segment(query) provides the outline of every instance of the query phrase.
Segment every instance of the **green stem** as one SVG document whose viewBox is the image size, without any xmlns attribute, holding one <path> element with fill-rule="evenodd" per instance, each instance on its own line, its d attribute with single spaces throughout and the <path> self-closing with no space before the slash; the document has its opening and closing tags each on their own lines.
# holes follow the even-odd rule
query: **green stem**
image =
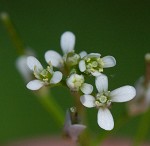
<svg viewBox="0 0 150 146">
<path fill-rule="evenodd" d="M 4 12 L 0 14 L 0 17 L 9 35 L 11 40 L 12 40 L 12 41 L 14 45 L 17 50 L 17 53 L 21 55 L 25 53 L 24 43 L 23 42 L 19 36 L 10 18 L 8 14 Z"/>
<path fill-rule="evenodd" d="M 150 123 L 150 110 L 148 111 L 142 115 L 141 120 L 138 127 L 136 134 L 134 139 L 133 146 L 140 146 L 141 144 L 145 139 L 145 136 L 146 138 L 148 131 L 149 133 Z"/>
<path fill-rule="evenodd" d="M 57 103 L 50 93 L 46 94 L 44 92 L 44 95 L 42 90 L 40 91 L 39 91 L 37 95 L 40 102 L 43 106 L 53 117 L 59 126 L 62 127 L 64 123 L 64 115 L 65 115 L 63 111 L 59 105 Z"/>
<path fill-rule="evenodd" d="M 48 93 L 46 88 L 45 88 L 41 89 L 41 90 L 37 92 L 36 96 L 37 96 L 40 102 L 45 108 L 54 118 L 60 127 L 61 126 L 64 124 L 64 113 L 62 109 L 60 107 L 56 102 L 52 96 Z M 18 56 L 19 55 L 21 55 L 25 54 L 26 48 L 25 50 L 24 44 L 16 30 L 8 14 L 4 12 L 2 13 L 0 13 L 0 16 L 1 20 L 6 28 L 6 30 L 7 30 L 10 37 L 17 51 Z"/>
<path fill-rule="evenodd" d="M 82 121 L 86 126 L 87 122 L 86 113 L 85 109 L 81 103 L 80 100 L 80 94 L 76 92 L 73 92 L 72 94 L 74 97 L 77 110 L 79 114 L 82 119 Z M 88 129 L 86 129 L 81 135 L 78 141 L 78 145 L 81 146 L 92 146 L 93 145 L 91 141 L 91 137 L 90 133 Z"/>
</svg>

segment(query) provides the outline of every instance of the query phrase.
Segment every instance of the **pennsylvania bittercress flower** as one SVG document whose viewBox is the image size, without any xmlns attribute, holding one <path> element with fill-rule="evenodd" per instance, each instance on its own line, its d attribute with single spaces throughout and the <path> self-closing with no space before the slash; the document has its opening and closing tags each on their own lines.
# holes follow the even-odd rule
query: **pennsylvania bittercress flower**
<svg viewBox="0 0 150 146">
<path fill-rule="evenodd" d="M 107 130 L 112 130 L 114 126 L 114 121 L 112 115 L 109 110 L 109 106 L 110 106 L 112 102 L 125 102 L 130 100 L 135 97 L 136 93 L 134 87 L 127 85 L 116 89 L 110 92 L 109 90 L 108 92 L 108 81 L 107 76 L 106 76 L 102 74 L 101 75 L 97 77 L 95 82 L 98 92 L 95 97 L 91 95 L 82 95 L 80 98 L 81 103 L 85 106 L 89 108 L 94 107 L 96 107 L 98 110 L 97 121 L 99 126 L 104 129 Z"/>
</svg>

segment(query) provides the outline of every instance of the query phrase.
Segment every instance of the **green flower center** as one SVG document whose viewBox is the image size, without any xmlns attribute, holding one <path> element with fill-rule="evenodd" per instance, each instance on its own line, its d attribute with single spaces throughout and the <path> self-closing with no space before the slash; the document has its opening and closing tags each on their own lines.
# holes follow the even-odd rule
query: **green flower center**
<svg viewBox="0 0 150 146">
<path fill-rule="evenodd" d="M 73 52 L 69 52 L 71 53 L 68 53 L 66 57 L 66 61 L 67 65 L 72 66 L 77 65 L 79 63 L 80 57 L 79 55 Z"/>
<path fill-rule="evenodd" d="M 47 83 L 48 82 L 49 82 L 52 77 L 53 71 L 52 66 L 47 66 L 47 68 L 42 70 L 41 71 L 37 70 L 36 65 L 34 69 L 34 74 L 36 78 L 41 80 Z"/>
<path fill-rule="evenodd" d="M 89 57 L 85 59 L 86 67 L 86 72 L 89 73 L 97 71 L 99 72 L 103 72 L 103 68 L 104 64 L 101 58 L 93 57 L 91 57 L 93 58 Z"/>
<path fill-rule="evenodd" d="M 73 79 L 74 87 L 77 88 L 77 89 L 81 87 L 84 82 L 84 78 L 82 77 L 77 77 Z"/>
<path fill-rule="evenodd" d="M 96 96 L 97 99 L 96 99 L 95 103 L 97 107 L 103 107 L 101 106 L 105 107 L 103 106 L 109 106 L 111 104 L 111 100 L 109 98 L 109 91 L 101 94 L 99 92 Z"/>
</svg>

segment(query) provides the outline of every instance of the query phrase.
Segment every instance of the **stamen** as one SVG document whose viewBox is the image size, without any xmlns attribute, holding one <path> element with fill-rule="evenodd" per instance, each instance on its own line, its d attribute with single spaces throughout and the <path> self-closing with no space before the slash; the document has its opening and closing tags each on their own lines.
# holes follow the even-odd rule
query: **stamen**
<svg viewBox="0 0 150 146">
<path fill-rule="evenodd" d="M 87 58 L 86 61 L 86 62 L 90 62 L 91 60 L 91 58 Z"/>
</svg>

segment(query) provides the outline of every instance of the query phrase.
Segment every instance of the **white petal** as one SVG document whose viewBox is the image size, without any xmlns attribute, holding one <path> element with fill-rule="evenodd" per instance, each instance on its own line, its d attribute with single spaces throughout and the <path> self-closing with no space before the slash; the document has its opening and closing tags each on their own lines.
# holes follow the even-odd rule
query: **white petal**
<svg viewBox="0 0 150 146">
<path fill-rule="evenodd" d="M 91 95 L 84 95 L 80 97 L 80 100 L 82 104 L 86 107 L 92 108 L 90 107 L 95 107 L 95 98 Z"/>
<path fill-rule="evenodd" d="M 114 102 L 125 102 L 130 100 L 134 98 L 136 94 L 136 91 L 134 87 L 127 85 L 122 87 L 121 87 L 110 92 L 111 101 Z"/>
<path fill-rule="evenodd" d="M 97 117 L 98 123 L 98 124 L 102 129 L 107 130 L 112 130 L 114 127 L 114 121 L 111 113 L 108 108 L 99 108 Z"/>
<path fill-rule="evenodd" d="M 33 90 L 37 90 L 40 89 L 43 85 L 44 87 L 44 82 L 43 82 L 39 80 L 32 80 L 34 81 L 30 81 L 26 86 L 28 89 Z"/>
<path fill-rule="evenodd" d="M 66 83 L 68 87 L 72 90 L 75 88 L 74 81 L 73 83 L 74 78 L 74 74 L 71 75 L 71 76 L 66 79 Z"/>
<path fill-rule="evenodd" d="M 31 71 L 27 65 L 27 56 L 23 55 L 24 56 L 19 56 L 21 57 L 17 58 L 16 62 L 16 66 L 18 70 L 23 77 L 26 82 L 30 81 L 32 77 L 32 75 Z"/>
<path fill-rule="evenodd" d="M 90 84 L 85 83 L 80 87 L 82 88 L 80 88 L 83 93 L 86 94 L 91 94 L 93 90 L 93 86 Z"/>
<path fill-rule="evenodd" d="M 63 66 L 63 59 L 61 55 L 55 51 L 51 50 L 50 50 L 46 52 L 45 55 L 45 59 L 47 63 L 51 62 L 52 66 L 57 67 L 59 68 Z"/>
<path fill-rule="evenodd" d="M 65 54 L 69 52 L 73 51 L 75 44 L 75 36 L 72 32 L 66 31 L 68 32 L 65 32 L 62 34 L 60 42 L 62 50 L 64 53 Z"/>
<path fill-rule="evenodd" d="M 116 61 L 114 57 L 112 56 L 106 56 L 102 58 L 102 60 L 104 64 L 104 68 L 107 68 L 112 67 L 116 65 Z"/>
<path fill-rule="evenodd" d="M 59 83 L 62 79 L 62 73 L 60 71 L 56 71 L 56 73 L 55 71 L 50 81 L 50 83 L 55 84 Z"/>
<path fill-rule="evenodd" d="M 97 71 L 93 72 L 91 72 L 92 75 L 96 77 L 101 75 L 101 73 Z"/>
<path fill-rule="evenodd" d="M 85 51 L 83 51 L 79 53 L 80 57 L 82 58 L 86 56 L 87 54 L 87 52 Z"/>
<path fill-rule="evenodd" d="M 98 58 L 102 55 L 99 53 L 91 53 L 86 56 L 87 57 L 93 58 L 94 57 Z"/>
<path fill-rule="evenodd" d="M 85 125 L 78 124 L 74 124 L 69 127 L 67 128 L 69 128 L 68 130 L 69 136 L 73 139 L 71 140 L 77 141 L 78 139 L 78 137 L 81 133 L 86 127 Z"/>
<path fill-rule="evenodd" d="M 79 63 L 79 68 L 81 72 L 84 72 L 86 69 L 86 65 L 84 60 L 81 60 Z"/>
<path fill-rule="evenodd" d="M 27 64 L 29 68 L 33 71 L 34 71 L 35 66 L 36 66 L 38 70 L 43 70 L 43 68 L 41 64 L 35 57 L 31 56 L 27 57 Z"/>
<path fill-rule="evenodd" d="M 96 87 L 99 93 L 103 92 L 104 91 L 108 91 L 108 79 L 106 75 L 102 74 L 100 76 L 96 77 L 95 82 Z"/>
</svg>

